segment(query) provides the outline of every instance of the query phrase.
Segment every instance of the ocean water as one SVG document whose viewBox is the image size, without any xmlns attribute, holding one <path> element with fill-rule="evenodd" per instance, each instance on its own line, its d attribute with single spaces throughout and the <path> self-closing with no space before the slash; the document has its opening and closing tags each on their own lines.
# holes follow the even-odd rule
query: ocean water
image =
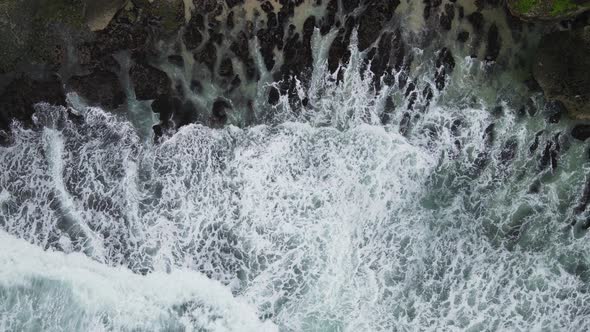
<svg viewBox="0 0 590 332">
<path fill-rule="evenodd" d="M 393 86 L 374 91 L 369 71 L 361 72 L 363 54 L 351 42 L 352 57 L 340 81 L 326 70 L 326 39 L 320 39 L 316 30 L 313 77 L 308 87 L 301 85 L 301 95 L 309 96 L 309 106 L 294 109 L 285 96 L 276 107 L 257 107 L 261 120 L 251 126 L 214 129 L 197 124 L 185 126 L 156 144 L 145 134 L 149 121 L 135 121 L 137 114 L 119 115 L 81 104 L 75 95 L 69 95 L 70 107 L 37 104 L 36 129 L 14 128 L 14 144 L 0 149 L 0 330 L 15 331 L 453 331 L 582 331 L 590 329 L 590 243 L 584 230 L 585 214 L 575 214 L 590 167 L 586 145 L 567 139 L 568 119 L 556 124 L 546 122 L 542 95 L 531 95 L 539 110 L 536 115 L 519 112 L 520 81 L 511 75 L 495 74 L 489 65 L 456 52 L 457 65 L 446 89 L 430 101 L 419 95 L 411 117 L 405 116 L 408 101 L 402 88 Z M 417 66 L 413 70 L 419 88 L 432 83 L 433 50 L 414 48 Z M 386 110 L 386 96 L 392 96 L 394 111 Z"/>
</svg>

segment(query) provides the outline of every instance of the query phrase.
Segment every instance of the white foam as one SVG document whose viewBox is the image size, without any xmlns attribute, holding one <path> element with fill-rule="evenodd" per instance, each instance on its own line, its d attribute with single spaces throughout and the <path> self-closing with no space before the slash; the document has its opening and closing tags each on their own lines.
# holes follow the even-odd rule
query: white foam
<svg viewBox="0 0 590 332">
<path fill-rule="evenodd" d="M 32 329 L 36 326 L 43 326 L 49 330 L 91 330 L 99 328 L 106 330 L 152 330 L 176 326 L 185 330 L 226 331 L 277 331 L 270 322 L 261 323 L 256 316 L 256 311 L 241 298 L 234 298 L 228 288 L 196 272 L 177 270 L 170 273 L 156 272 L 143 277 L 123 268 L 108 267 L 91 260 L 84 255 L 76 253 L 70 254 L 46 251 L 0 231 L 0 289 L 0 326 L 3 330 Z M 31 314 L 26 322 L 12 321 L 12 316 Z M 52 303 L 44 310 L 35 310 L 35 306 L 41 306 L 45 302 Z M 35 295 L 27 296 L 28 292 L 39 292 Z M 64 297 L 60 300 L 56 293 Z M 69 317 L 73 312 L 77 317 Z"/>
</svg>

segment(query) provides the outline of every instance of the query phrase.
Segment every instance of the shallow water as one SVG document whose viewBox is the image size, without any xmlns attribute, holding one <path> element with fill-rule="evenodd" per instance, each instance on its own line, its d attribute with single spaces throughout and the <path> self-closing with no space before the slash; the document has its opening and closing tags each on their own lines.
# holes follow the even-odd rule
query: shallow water
<svg viewBox="0 0 590 332">
<path fill-rule="evenodd" d="M 589 166 L 586 147 L 567 138 L 568 120 L 553 125 L 544 121 L 542 96 L 532 95 L 541 110 L 534 116 L 516 112 L 521 89 L 515 73 L 497 76 L 487 65 L 460 55 L 448 88 L 429 102 L 420 96 L 409 123 L 403 125 L 407 100 L 396 86 L 375 93 L 371 77 L 358 74 L 363 55 L 354 49 L 341 83 L 327 71 L 317 31 L 315 65 L 310 86 L 300 88 L 310 99 L 308 108 L 292 109 L 285 96 L 276 108 L 258 108 L 260 123 L 249 127 L 215 129 L 189 124 L 156 144 L 145 138 L 145 123 L 80 105 L 72 94 L 69 109 L 39 103 L 36 118 L 38 130 L 15 129 L 15 144 L 0 149 L 0 263 L 0 328 L 7 330 L 138 330 L 259 331 L 263 329 L 287 331 L 399 331 L 590 330 L 590 245 L 573 209 L 578 203 Z M 415 49 L 417 86 L 431 83 L 432 51 Z M 548 142 L 561 148 L 553 159 L 542 156 Z M 386 95 L 391 95 L 396 105 L 394 112 L 385 114 Z M 492 111 L 497 101 L 504 105 L 501 116 Z"/>
</svg>

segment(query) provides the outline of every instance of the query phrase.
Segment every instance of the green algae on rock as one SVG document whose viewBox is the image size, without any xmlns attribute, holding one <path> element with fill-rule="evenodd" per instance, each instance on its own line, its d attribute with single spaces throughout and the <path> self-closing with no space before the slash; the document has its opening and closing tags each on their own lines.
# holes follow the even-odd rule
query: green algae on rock
<svg viewBox="0 0 590 332">
<path fill-rule="evenodd" d="M 519 17 L 524 20 L 531 21 L 539 20 L 540 21 L 548 21 L 565 19 L 573 17 L 582 13 L 590 9 L 590 1 L 586 0 L 507 0 L 508 7 L 512 14 Z"/>
</svg>

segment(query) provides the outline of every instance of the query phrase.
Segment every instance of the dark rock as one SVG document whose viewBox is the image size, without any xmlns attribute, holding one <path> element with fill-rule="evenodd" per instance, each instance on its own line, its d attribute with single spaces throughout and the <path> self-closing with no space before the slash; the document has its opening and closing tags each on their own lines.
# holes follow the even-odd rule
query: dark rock
<svg viewBox="0 0 590 332">
<path fill-rule="evenodd" d="M 541 92 L 542 90 L 540 86 L 534 78 L 529 78 L 524 81 L 525 86 L 532 92 Z"/>
<path fill-rule="evenodd" d="M 446 84 L 446 79 L 449 74 L 453 71 L 455 66 L 455 62 L 452 54 L 450 50 L 444 47 L 438 54 L 436 61 L 437 70 L 435 74 L 435 83 L 438 90 L 443 90 Z"/>
<path fill-rule="evenodd" d="M 219 68 L 219 75 L 222 77 L 229 77 L 234 76 L 233 64 L 230 58 L 224 58 L 221 62 Z"/>
<path fill-rule="evenodd" d="M 322 19 L 321 18 L 320 28 L 320 32 L 322 35 L 326 35 L 331 29 L 334 25 L 336 21 L 336 15 L 338 11 L 338 0 L 329 0 L 326 9 L 326 13 Z"/>
<path fill-rule="evenodd" d="M 151 100 L 155 99 L 160 95 L 167 93 L 171 88 L 171 81 L 164 72 L 152 66 L 142 62 L 136 62 L 131 68 L 129 74 L 132 84 L 134 88 L 135 94 L 137 100 Z"/>
<path fill-rule="evenodd" d="M 537 180 L 535 180 L 530 186 L 528 192 L 530 194 L 537 194 L 540 192 L 541 186 L 541 182 Z"/>
<path fill-rule="evenodd" d="M 191 81 L 190 86 L 191 91 L 198 94 L 199 93 L 201 93 L 203 88 L 201 82 L 195 79 Z"/>
<path fill-rule="evenodd" d="M 235 25 L 234 18 L 234 13 L 235 12 L 231 11 L 230 12 L 227 16 L 226 21 L 226 26 L 229 28 L 227 29 L 233 30 L 233 29 Z"/>
<path fill-rule="evenodd" d="M 222 125 L 226 123 L 227 119 L 227 110 L 231 110 L 231 106 L 227 101 L 220 99 L 219 99 L 214 102 L 212 109 L 212 117 L 211 121 L 215 124 L 218 125 Z"/>
<path fill-rule="evenodd" d="M 342 5 L 343 7 L 344 13 L 348 14 L 350 13 L 359 6 L 359 0 L 348 0 L 346 1 L 342 1 Z"/>
<path fill-rule="evenodd" d="M 229 8 L 233 8 L 235 6 L 239 4 L 243 4 L 244 2 L 244 0 L 225 0 L 227 5 Z"/>
<path fill-rule="evenodd" d="M 404 114 L 400 123 L 400 134 L 404 136 L 406 136 L 409 130 L 411 118 L 410 114 L 408 112 L 404 113 Z"/>
<path fill-rule="evenodd" d="M 390 57 L 390 53 L 391 47 L 393 40 L 393 33 L 384 33 L 381 37 L 378 44 L 377 49 L 373 48 L 372 51 L 374 54 L 371 60 L 370 69 L 374 75 L 374 82 L 377 90 L 380 90 L 380 85 L 381 79 L 386 72 L 388 73 L 392 71 L 389 65 Z"/>
<path fill-rule="evenodd" d="M 361 51 L 366 49 L 377 40 L 383 27 L 392 17 L 395 10 L 401 1 L 398 0 L 373 0 L 362 15 L 359 16 L 358 39 L 358 46 Z"/>
<path fill-rule="evenodd" d="M 507 140 L 502 149 L 499 156 L 501 164 L 507 164 L 509 163 L 515 158 L 518 146 L 518 141 L 514 138 L 510 138 L 512 139 Z"/>
<path fill-rule="evenodd" d="M 77 93 L 87 101 L 91 105 L 104 107 L 110 109 L 114 109 L 120 105 L 125 101 L 126 96 L 118 77 L 114 73 L 107 71 L 97 71 L 83 76 L 75 76 L 71 77 L 67 84 L 69 88 Z"/>
<path fill-rule="evenodd" d="M 199 52 L 193 54 L 194 59 L 198 62 L 205 64 L 213 74 L 214 69 L 217 59 L 217 49 L 214 43 L 210 39 L 203 47 Z"/>
<path fill-rule="evenodd" d="M 261 8 L 266 14 L 274 12 L 274 8 L 270 2 L 271 1 L 266 1 L 261 4 Z"/>
<path fill-rule="evenodd" d="M 271 87 L 269 93 L 268 99 L 268 103 L 272 105 L 276 105 L 278 103 L 280 96 L 279 90 L 275 87 Z"/>
<path fill-rule="evenodd" d="M 495 125 L 496 124 L 492 123 L 485 128 L 483 136 L 486 147 L 491 147 L 493 144 L 495 140 L 495 133 L 494 128 L 495 130 Z"/>
<path fill-rule="evenodd" d="M 497 58 L 500 52 L 501 46 L 501 42 L 499 32 L 497 27 L 495 23 L 490 26 L 488 31 L 487 38 L 487 46 L 485 58 L 486 61 L 496 61 Z"/>
<path fill-rule="evenodd" d="M 590 176 L 586 181 L 584 188 L 582 192 L 582 196 L 580 200 L 578 205 L 574 208 L 574 213 L 579 214 L 585 211 L 587 207 L 590 203 Z"/>
<path fill-rule="evenodd" d="M 392 118 L 395 110 L 395 105 L 392 97 L 388 96 L 385 101 L 384 109 L 382 114 L 381 115 L 380 119 L 382 124 L 386 125 L 390 123 L 391 123 Z"/>
<path fill-rule="evenodd" d="M 537 132 L 536 134 L 533 142 L 529 148 L 529 152 L 532 154 L 533 153 L 538 149 L 539 145 L 539 140 L 540 136 L 545 132 L 541 130 L 542 131 Z"/>
<path fill-rule="evenodd" d="M 34 112 L 34 104 L 42 102 L 46 102 L 52 105 L 66 105 L 65 96 L 61 82 L 55 77 L 50 77 L 46 80 L 42 81 L 33 80 L 24 76 L 15 79 L 6 86 L 3 92 L 0 96 L 0 130 L 8 131 L 10 124 L 13 120 L 17 120 L 26 126 L 31 125 L 31 117 Z"/>
<path fill-rule="evenodd" d="M 590 138 L 590 125 L 586 124 L 578 124 L 572 129 L 571 133 L 572 137 L 573 137 L 578 140 L 584 141 L 589 138 Z"/>
<path fill-rule="evenodd" d="M 546 118 L 549 123 L 559 123 L 561 117 L 567 113 L 567 110 L 566 110 L 564 105 L 559 101 L 552 101 L 554 102 L 549 102 L 547 106 Z"/>
<path fill-rule="evenodd" d="M 424 9 L 423 16 L 425 20 L 428 20 L 430 17 L 435 8 L 439 7 L 442 3 L 442 0 L 422 0 L 424 4 Z"/>
<path fill-rule="evenodd" d="M 458 15 L 460 19 L 463 19 L 465 15 L 464 12 L 464 7 L 462 6 L 458 6 Z"/>
<path fill-rule="evenodd" d="M 503 115 L 504 114 L 504 110 L 502 106 L 497 106 L 493 108 L 491 112 L 494 117 L 499 117 Z"/>
<path fill-rule="evenodd" d="M 578 119 L 590 119 L 590 55 L 590 27 L 582 31 L 558 31 L 544 36 L 541 40 L 533 67 L 533 73 L 536 80 L 542 88 L 548 100 L 557 100 L 563 103 L 571 117 Z"/>
<path fill-rule="evenodd" d="M 82 56 L 81 64 L 92 66 L 106 57 L 110 57 L 117 52 L 124 50 L 129 50 L 134 51 L 146 47 L 151 33 L 150 28 L 147 24 L 143 24 L 135 19 L 132 12 L 121 10 L 104 30 L 98 31 L 95 35 L 95 41 L 84 43 L 80 45 L 78 51 Z"/>
<path fill-rule="evenodd" d="M 203 37 L 201 31 L 205 29 L 203 16 L 201 14 L 195 13 L 191 18 L 185 28 L 183 36 L 183 40 L 185 45 L 187 49 L 191 50 L 196 49 L 200 45 L 203 40 Z"/>
<path fill-rule="evenodd" d="M 458 33 L 457 40 L 462 43 L 465 43 L 469 38 L 469 32 L 465 31 L 462 31 Z"/>
<path fill-rule="evenodd" d="M 163 94 L 158 96 L 157 96 L 151 105 L 152 110 L 160 115 L 160 121 L 163 128 L 170 128 L 170 121 L 172 117 L 173 113 L 180 109 L 182 103 L 180 99 L 172 96 L 168 94 Z"/>
<path fill-rule="evenodd" d="M 550 165 L 553 172 L 557 169 L 557 163 L 558 155 L 560 150 L 559 137 L 559 133 L 554 136 L 553 140 L 547 141 L 544 149 L 541 155 L 541 158 L 539 164 L 539 170 L 544 170 Z"/>
<path fill-rule="evenodd" d="M 483 15 L 479 12 L 474 12 L 470 14 L 467 17 L 468 22 L 473 26 L 474 30 L 475 33 L 478 34 L 482 32 L 484 27 L 484 19 Z"/>
<path fill-rule="evenodd" d="M 453 4 L 447 3 L 444 8 L 444 12 L 441 14 L 440 19 L 440 24 L 442 28 L 448 31 L 452 29 L 452 23 L 455 17 L 455 8 Z"/>
</svg>

